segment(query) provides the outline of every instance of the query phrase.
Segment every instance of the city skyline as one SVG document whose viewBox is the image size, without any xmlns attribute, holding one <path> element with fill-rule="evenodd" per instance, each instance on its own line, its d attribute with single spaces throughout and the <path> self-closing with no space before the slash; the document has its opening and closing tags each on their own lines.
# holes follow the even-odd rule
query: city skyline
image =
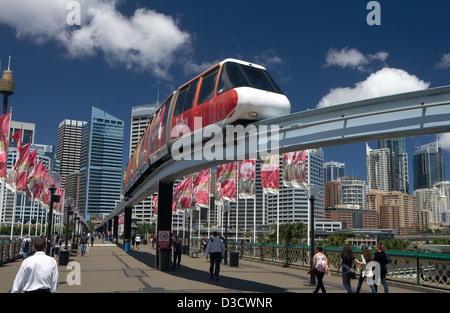
<svg viewBox="0 0 450 313">
<path fill-rule="evenodd" d="M 122 168 L 128 160 L 131 107 L 163 102 L 170 92 L 214 63 L 228 57 L 234 57 L 264 65 L 291 101 L 293 113 L 340 102 L 349 102 L 360 98 L 362 94 L 369 97 L 448 85 L 450 66 L 450 46 L 447 40 L 450 23 L 445 15 L 450 5 L 444 1 L 418 1 L 378 2 L 380 6 L 381 25 L 369 25 L 367 18 L 373 10 L 367 8 L 368 1 L 350 1 L 343 3 L 324 1 L 319 4 L 305 1 L 275 5 L 269 2 L 233 1 L 226 7 L 219 7 L 211 3 L 198 5 L 181 1 L 158 1 L 147 4 L 136 1 L 79 1 L 81 18 L 78 25 L 67 25 L 67 19 L 74 11 L 66 8 L 67 1 L 44 1 L 34 5 L 22 0 L 12 3 L 0 2 L 0 35 L 3 41 L 0 56 L 4 71 L 9 55 L 17 91 L 9 99 L 9 106 L 13 108 L 12 119 L 36 124 L 36 143 L 56 146 L 59 123 L 66 119 L 89 121 L 90 109 L 93 105 L 125 121 L 124 146 Z M 365 143 L 324 148 L 324 162 L 332 161 L 346 163 L 346 175 L 367 179 L 365 149 Z M 412 171 L 412 156 L 416 148 L 438 139 L 438 135 L 405 138 L 410 172 Z M 443 148 L 444 163 L 449 157 L 445 136 L 439 138 Z M 164 39 L 148 32 L 153 27 Z M 116 29 L 117 33 L 112 38 L 109 29 Z M 373 148 L 377 143 L 368 143 Z"/>
</svg>

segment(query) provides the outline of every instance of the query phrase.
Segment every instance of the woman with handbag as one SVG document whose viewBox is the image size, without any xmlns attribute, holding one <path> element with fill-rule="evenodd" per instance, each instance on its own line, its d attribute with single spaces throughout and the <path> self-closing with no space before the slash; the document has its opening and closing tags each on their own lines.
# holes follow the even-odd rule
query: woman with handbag
<svg viewBox="0 0 450 313">
<path fill-rule="evenodd" d="M 352 293 L 353 292 L 351 288 L 351 280 L 352 278 L 356 278 L 356 274 L 353 268 L 353 264 L 354 258 L 351 246 L 347 244 L 348 245 L 345 245 L 341 253 L 340 259 L 337 271 L 337 274 L 339 274 L 340 268 L 342 265 L 342 278 L 343 284 L 348 293 Z"/>
</svg>

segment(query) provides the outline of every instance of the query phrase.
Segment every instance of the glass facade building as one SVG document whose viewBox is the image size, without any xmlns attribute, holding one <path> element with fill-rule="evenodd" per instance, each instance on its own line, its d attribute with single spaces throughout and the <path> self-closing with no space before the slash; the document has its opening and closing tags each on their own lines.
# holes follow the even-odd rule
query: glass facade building
<svg viewBox="0 0 450 313">
<path fill-rule="evenodd" d="M 444 162 L 443 157 L 441 152 L 441 148 L 438 148 L 438 144 L 435 142 L 422 146 L 414 152 L 413 161 L 414 186 L 414 190 L 426 188 L 429 189 L 433 188 L 434 184 L 441 181 L 445 181 L 445 173 Z"/>
<path fill-rule="evenodd" d="M 96 107 L 92 107 L 91 120 L 83 125 L 82 143 L 81 150 L 79 209 L 85 220 L 89 220 L 92 218 L 97 218 L 112 211 L 120 200 L 121 183 L 122 175 L 122 164 L 124 129 L 124 122 Z"/>
</svg>

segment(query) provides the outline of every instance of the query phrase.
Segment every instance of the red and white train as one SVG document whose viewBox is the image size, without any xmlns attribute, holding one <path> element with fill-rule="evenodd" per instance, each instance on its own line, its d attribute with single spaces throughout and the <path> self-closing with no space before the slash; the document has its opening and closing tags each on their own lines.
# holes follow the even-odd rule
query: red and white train
<svg viewBox="0 0 450 313">
<path fill-rule="evenodd" d="M 222 126 L 241 122 L 246 123 L 289 114 L 291 109 L 290 102 L 270 76 L 264 67 L 244 61 L 233 59 L 225 59 L 180 87 L 174 91 L 158 109 L 128 163 L 123 176 L 122 193 L 125 197 L 143 180 L 156 168 L 170 157 L 170 148 L 173 142 L 190 132 L 198 131 L 199 127 L 206 128 L 211 125 Z M 194 125 L 194 118 L 201 117 L 201 125 Z"/>
</svg>

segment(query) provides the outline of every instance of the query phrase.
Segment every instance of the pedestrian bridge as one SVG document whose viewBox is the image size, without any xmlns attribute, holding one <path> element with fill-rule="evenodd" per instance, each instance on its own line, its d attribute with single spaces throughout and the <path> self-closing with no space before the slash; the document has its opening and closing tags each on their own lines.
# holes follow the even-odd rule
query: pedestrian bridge
<svg viewBox="0 0 450 313">
<path fill-rule="evenodd" d="M 233 266 L 222 264 L 219 281 L 211 280 L 208 272 L 209 264 L 202 252 L 196 257 L 181 255 L 181 269 L 161 271 L 155 269 L 156 259 L 156 249 L 150 244 L 140 246 L 139 250 L 135 249 L 125 252 L 121 244 L 117 245 L 96 239 L 88 254 L 82 258 L 80 253 L 70 257 L 69 265 L 59 265 L 59 286 L 58 293 L 114 293 L 114 298 L 119 293 L 129 294 L 134 293 L 158 293 L 154 300 L 164 299 L 170 308 L 186 297 L 198 299 L 214 299 L 218 297 L 244 297 L 250 293 L 255 297 L 276 297 L 281 294 L 290 307 L 296 303 L 300 294 L 311 294 L 315 287 L 310 282 L 309 267 L 302 265 L 301 250 L 289 252 L 293 259 L 288 265 L 271 258 L 261 257 L 259 248 L 251 249 L 253 243 L 243 250 L 238 266 Z M 389 293 L 410 293 L 421 294 L 432 293 L 449 294 L 448 290 L 407 283 L 397 282 L 388 277 Z M 0 266 L 0 293 L 9 293 L 21 263 L 19 259 Z M 334 251 L 330 251 L 332 276 L 323 279 L 327 293 L 345 293 L 340 274 L 336 274 Z M 370 293 L 369 287 L 365 281 L 362 286 L 361 293 Z M 79 277 L 74 271 L 75 267 L 70 265 L 79 265 Z M 357 281 L 352 279 L 352 289 L 356 289 Z M 274 309 L 279 309 L 282 304 L 276 301 Z M 170 297 L 164 297 L 161 293 L 170 293 Z M 383 288 L 379 288 L 377 293 L 384 293 Z M 241 247 L 237 245 L 234 249 L 240 251 Z M 281 259 L 286 255 L 280 252 Z M 191 249 L 195 248 L 194 241 Z"/>
</svg>

